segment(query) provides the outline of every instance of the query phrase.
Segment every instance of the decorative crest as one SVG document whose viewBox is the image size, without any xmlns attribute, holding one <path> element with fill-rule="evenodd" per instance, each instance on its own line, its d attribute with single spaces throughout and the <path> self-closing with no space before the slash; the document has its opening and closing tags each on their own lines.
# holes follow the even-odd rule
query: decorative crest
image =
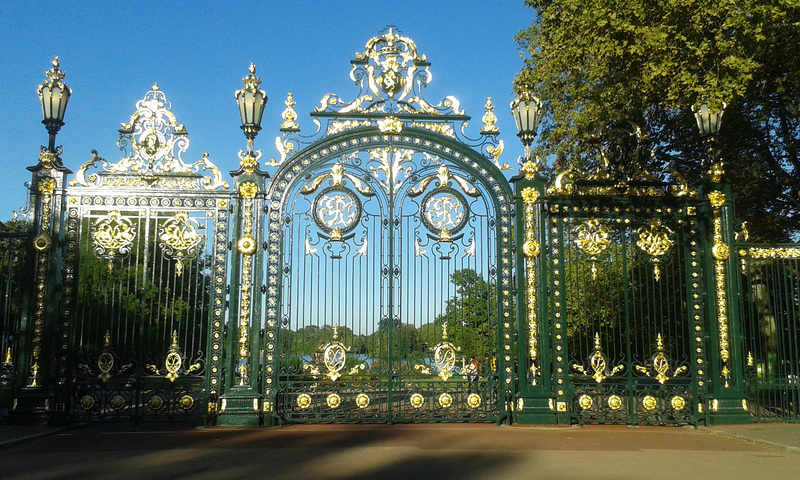
<svg viewBox="0 0 800 480">
<path fill-rule="evenodd" d="M 204 153 L 201 160 L 192 164 L 186 164 L 180 156 L 188 149 L 189 142 L 185 126 L 178 123 L 174 114 L 170 111 L 171 105 L 157 84 L 136 105 L 137 109 L 128 122 L 122 124 L 117 144 L 124 153 L 130 143 L 131 152 L 116 163 L 109 163 L 92 149 L 93 157 L 82 165 L 70 185 L 149 188 L 200 189 L 213 190 L 221 187 L 227 189 L 228 185 L 223 179 L 218 167 L 209 160 L 208 154 Z M 101 168 L 101 172 L 87 176 L 88 167 Z M 199 172 L 210 170 L 211 176 L 206 176 Z"/>
<path fill-rule="evenodd" d="M 41 95 L 41 89 L 46 86 L 51 87 L 59 86 L 64 89 L 65 85 L 62 80 L 65 78 L 65 73 L 60 70 L 60 59 L 56 55 L 52 62 L 52 68 L 46 71 L 45 74 L 48 80 L 46 83 L 39 86 L 39 90 Z"/>
<path fill-rule="evenodd" d="M 419 88 L 426 86 L 432 79 L 426 56 L 419 53 L 415 42 L 410 38 L 402 35 L 391 24 L 388 29 L 367 42 L 363 52 L 356 52 L 350 77 L 362 90 L 353 102 L 346 102 L 334 94 L 328 94 L 323 97 L 320 107 L 316 108 L 315 113 L 364 114 L 409 114 L 429 116 L 463 115 L 459 101 L 450 95 L 437 105 L 431 105 L 421 95 Z"/>
</svg>

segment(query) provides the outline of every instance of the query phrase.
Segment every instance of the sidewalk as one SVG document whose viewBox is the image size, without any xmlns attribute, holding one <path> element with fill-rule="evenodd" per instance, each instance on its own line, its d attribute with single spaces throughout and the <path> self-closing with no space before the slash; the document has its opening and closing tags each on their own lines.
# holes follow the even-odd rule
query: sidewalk
<svg viewBox="0 0 800 480">
<path fill-rule="evenodd" d="M 712 426 L 708 427 L 699 427 L 697 431 L 710 435 L 716 435 L 793 452 L 800 453 L 800 423 L 761 423 L 757 424 Z M 86 425 L 53 427 L 9 425 L 4 422 L 0 424 L 0 448 L 7 448 L 21 443 L 66 431 Z M 578 427 L 562 427 L 515 425 L 510 428 L 528 428 L 537 429 L 580 428 Z M 582 428 L 603 428 L 599 426 L 587 426 Z M 125 427 L 121 423 L 118 427 Z M 132 424 L 129 428 L 135 428 Z M 684 428 L 694 428 L 688 426 Z"/>
<path fill-rule="evenodd" d="M 673 479 L 679 477 L 716 479 L 795 478 L 800 470 L 800 424 L 768 424 L 695 428 L 690 427 L 605 425 L 570 426 L 499 426 L 488 423 L 354 424 L 296 424 L 273 428 L 195 427 L 190 425 L 110 423 L 63 430 L 0 425 L 0 438 L 9 448 L 0 448 L 0 475 L 18 479 L 84 480 L 113 478 L 124 480 L 191 478 L 197 480 L 228 478 L 263 478 L 266 473 L 271 480 L 294 480 L 301 478 L 348 480 L 456 478 L 463 480 L 508 479 L 572 480 L 576 478 L 610 480 Z"/>
<path fill-rule="evenodd" d="M 710 427 L 700 427 L 699 431 L 710 434 L 723 436 L 777 448 L 788 451 L 800 453 L 800 423 L 759 423 L 757 424 L 712 426 Z"/>
</svg>

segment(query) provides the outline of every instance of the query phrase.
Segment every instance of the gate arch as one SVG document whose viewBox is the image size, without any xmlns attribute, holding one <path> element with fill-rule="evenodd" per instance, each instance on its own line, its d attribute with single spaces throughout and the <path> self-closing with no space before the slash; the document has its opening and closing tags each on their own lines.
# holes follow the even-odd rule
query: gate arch
<svg viewBox="0 0 800 480">
<path fill-rule="evenodd" d="M 462 420 L 501 421 L 506 415 L 506 398 L 513 384 L 513 356 L 512 245 L 513 193 L 496 162 L 486 152 L 500 152 L 493 123 L 484 118 L 484 133 L 472 146 L 455 135 L 454 123 L 468 120 L 452 97 L 433 108 L 418 94 L 406 104 L 376 85 L 371 94 L 383 100 L 343 112 L 320 107 L 312 116 L 329 120 L 322 137 L 284 160 L 266 187 L 265 331 L 263 380 L 265 405 L 273 406 L 277 421 L 377 421 L 382 422 Z M 392 29 L 367 43 L 367 50 L 391 46 L 417 51 L 410 39 L 396 36 Z M 282 145 L 300 145 L 295 129 L 285 133 Z M 375 70 L 367 70 L 370 86 L 378 84 Z M 417 58 L 416 67 L 428 67 Z M 327 101 L 328 107 L 344 103 Z M 473 357 L 478 368 L 469 368 Z"/>
</svg>

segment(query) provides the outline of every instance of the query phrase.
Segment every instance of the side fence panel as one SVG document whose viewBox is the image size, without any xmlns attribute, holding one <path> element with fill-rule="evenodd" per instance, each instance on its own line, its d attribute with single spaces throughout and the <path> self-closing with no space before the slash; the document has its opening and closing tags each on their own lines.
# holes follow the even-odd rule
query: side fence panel
<svg viewBox="0 0 800 480">
<path fill-rule="evenodd" d="M 744 349 L 743 356 L 747 359 L 745 372 L 750 412 L 756 422 L 800 422 L 800 246 L 771 247 L 760 245 L 739 245 L 742 271 L 742 300 L 743 321 L 742 330 Z"/>
</svg>

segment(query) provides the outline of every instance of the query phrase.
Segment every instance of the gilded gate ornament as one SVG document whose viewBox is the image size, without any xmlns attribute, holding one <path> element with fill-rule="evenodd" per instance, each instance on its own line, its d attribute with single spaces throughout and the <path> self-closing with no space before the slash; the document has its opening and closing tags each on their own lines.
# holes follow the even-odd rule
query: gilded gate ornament
<svg viewBox="0 0 800 480">
<path fill-rule="evenodd" d="M 674 378 L 688 370 L 688 366 L 682 366 L 677 368 L 672 372 L 670 372 L 670 367 L 668 358 L 666 357 L 661 334 L 659 333 L 657 337 L 657 345 L 656 352 L 651 358 L 649 363 L 645 366 L 637 365 L 636 370 L 643 373 L 649 377 L 653 376 L 660 384 L 664 384 L 670 378 L 670 374 Z"/>
<path fill-rule="evenodd" d="M 608 365 L 608 358 L 603 352 L 600 343 L 599 333 L 595 333 L 594 348 L 593 354 L 588 358 L 591 372 L 586 369 L 583 365 L 573 363 L 572 368 L 577 371 L 586 376 L 591 376 L 598 384 L 603 382 L 607 378 L 615 375 L 624 369 L 624 365 L 618 365 L 609 370 Z"/>
<path fill-rule="evenodd" d="M 137 109 L 128 122 L 122 124 L 117 144 L 123 150 L 130 146 L 130 153 L 116 163 L 109 163 L 92 149 L 93 157 L 80 167 L 70 185 L 141 188 L 200 189 L 205 190 L 228 189 L 228 183 L 223 180 L 221 173 L 205 152 L 200 161 L 190 164 L 185 163 L 181 156 L 188 148 L 189 142 L 185 126 L 178 123 L 174 114 L 170 110 L 172 106 L 158 86 L 154 86 L 136 105 Z M 90 168 L 100 168 L 100 172 L 87 174 Z"/>
<path fill-rule="evenodd" d="M 722 208 L 726 201 L 726 196 L 722 191 L 714 190 L 707 195 L 712 208 L 713 226 L 713 245 L 711 250 L 714 261 L 714 273 L 716 297 L 716 310 L 720 359 L 722 363 L 722 376 L 725 388 L 730 387 L 730 348 L 728 326 L 728 316 L 727 277 L 725 261 L 729 258 L 729 248 L 724 239 L 723 230 Z"/>
<path fill-rule="evenodd" d="M 183 211 L 176 213 L 173 217 L 166 220 L 159 228 L 159 245 L 164 251 L 165 257 L 176 261 L 176 275 L 180 277 L 182 274 L 184 262 L 196 258 L 202 247 L 205 236 L 198 232 L 200 227 L 197 221 L 189 216 L 187 212 Z"/>
<path fill-rule="evenodd" d="M 327 376 L 331 381 L 335 381 L 342 376 L 342 371 L 346 365 L 347 353 L 350 349 L 338 340 L 338 326 L 334 322 L 333 329 L 333 337 L 332 341 L 322 347 L 321 351 L 317 356 L 317 360 L 315 364 L 304 363 L 303 368 L 310 371 L 312 375 L 320 375 Z M 349 372 L 351 375 L 367 368 L 363 363 L 352 368 Z"/>
<path fill-rule="evenodd" d="M 574 242 L 581 251 L 588 256 L 592 263 L 591 266 L 592 278 L 596 280 L 597 274 L 597 268 L 596 266 L 597 256 L 605 252 L 611 243 L 610 236 L 610 231 L 608 227 L 595 218 L 589 218 L 582 224 L 575 228 L 573 232 L 576 236 Z"/>
<path fill-rule="evenodd" d="M 172 335 L 172 342 L 168 350 L 164 360 L 164 369 L 158 369 L 154 364 L 145 364 L 145 370 L 155 375 L 162 376 L 172 382 L 181 375 L 188 375 L 202 371 L 202 362 L 197 362 L 191 365 L 187 368 L 184 368 L 185 358 L 178 345 L 178 335 L 176 330 Z"/>
<path fill-rule="evenodd" d="M 665 255 L 670 249 L 673 244 L 671 237 L 674 233 L 671 229 L 661 224 L 661 221 L 657 219 L 650 220 L 649 227 L 642 227 L 637 230 L 638 235 L 637 246 L 645 253 L 653 258 L 655 280 L 659 282 L 660 278 L 659 258 Z"/>
<path fill-rule="evenodd" d="M 93 241 L 92 244 L 93 250 L 96 256 L 108 260 L 108 268 L 111 272 L 113 260 L 126 257 L 130 253 L 133 242 L 136 237 L 137 231 L 131 220 L 122 215 L 120 211 L 114 209 L 104 216 L 97 218 L 90 228 L 90 234 Z"/>
<path fill-rule="evenodd" d="M 456 353 L 462 349 L 455 346 L 448 341 L 447 332 L 447 326 L 443 324 L 442 331 L 442 340 L 433 348 L 434 358 L 434 364 L 436 367 L 439 376 L 443 381 L 447 381 L 452 375 L 456 359 Z"/>
</svg>

